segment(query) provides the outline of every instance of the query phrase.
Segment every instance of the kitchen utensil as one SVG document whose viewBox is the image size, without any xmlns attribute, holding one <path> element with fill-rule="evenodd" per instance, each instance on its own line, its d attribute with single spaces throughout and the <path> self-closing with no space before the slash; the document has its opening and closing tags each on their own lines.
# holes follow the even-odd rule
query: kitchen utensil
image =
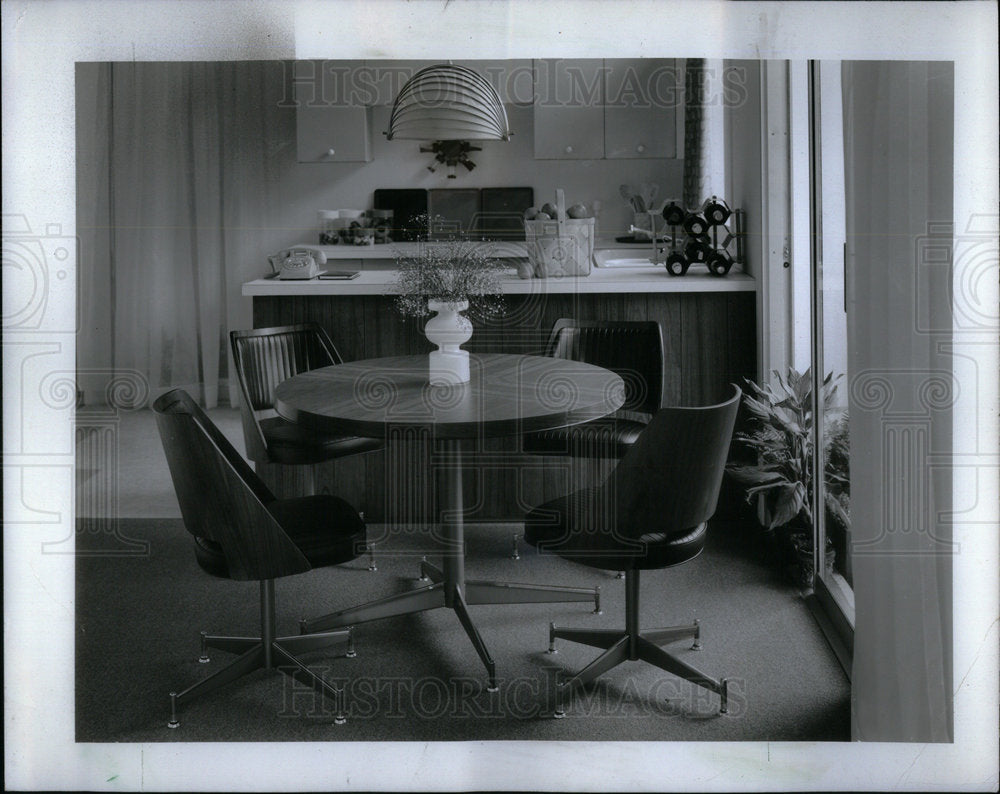
<svg viewBox="0 0 1000 794">
<path fill-rule="evenodd" d="M 654 183 L 643 182 L 640 187 L 640 191 L 645 207 L 647 211 L 651 209 L 654 201 L 658 193 L 658 184 Z"/>
<path fill-rule="evenodd" d="M 629 184 L 622 184 L 620 187 L 620 193 L 633 210 L 635 212 L 641 212 L 645 210 L 639 206 L 639 197 L 636 188 Z"/>
</svg>

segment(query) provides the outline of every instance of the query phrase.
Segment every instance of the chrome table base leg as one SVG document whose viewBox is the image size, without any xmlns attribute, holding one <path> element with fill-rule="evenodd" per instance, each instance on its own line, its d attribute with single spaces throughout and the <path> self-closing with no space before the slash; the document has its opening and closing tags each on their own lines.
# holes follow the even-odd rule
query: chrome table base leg
<svg viewBox="0 0 1000 794">
<path fill-rule="evenodd" d="M 421 561 L 420 571 L 421 569 L 420 581 L 430 581 L 437 583 L 444 581 L 444 574 L 441 569 L 427 561 L 425 556 Z"/>
<path fill-rule="evenodd" d="M 609 648 L 625 635 L 622 631 L 613 629 L 590 629 L 560 628 L 550 625 L 550 648 L 552 648 L 555 639 L 560 638 L 595 647 L 605 649 Z"/>
<path fill-rule="evenodd" d="M 700 650 L 700 626 L 697 621 L 692 624 L 685 626 L 679 626 L 648 630 L 642 632 L 643 638 L 657 645 L 661 645 L 690 637 L 694 639 L 693 650 Z"/>
<path fill-rule="evenodd" d="M 420 612 L 444 606 L 444 585 L 438 581 L 425 587 L 385 597 L 354 607 L 317 618 L 300 621 L 300 627 L 304 635 L 340 627 L 350 626 L 381 619 Z"/>
<path fill-rule="evenodd" d="M 488 679 L 487 691 L 492 692 L 498 691 L 495 663 L 490 654 L 470 615 L 464 598 L 460 590 L 455 590 L 452 607 L 476 650 L 487 671 Z"/>
<path fill-rule="evenodd" d="M 593 601 L 595 605 L 594 613 L 600 613 L 600 586 L 589 588 L 569 586 L 526 584 L 479 580 L 468 580 L 466 584 L 466 596 L 469 604 L 510 604 L 533 603 L 552 603 Z"/>
</svg>

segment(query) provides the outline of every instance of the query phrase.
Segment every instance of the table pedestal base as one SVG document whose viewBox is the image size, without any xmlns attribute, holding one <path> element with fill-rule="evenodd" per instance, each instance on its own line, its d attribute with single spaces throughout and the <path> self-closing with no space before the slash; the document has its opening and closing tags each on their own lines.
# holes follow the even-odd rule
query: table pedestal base
<svg viewBox="0 0 1000 794">
<path fill-rule="evenodd" d="M 414 590 L 386 597 L 324 616 L 299 622 L 302 634 L 311 634 L 386 618 L 416 613 L 442 607 L 450 608 L 455 612 L 486 668 L 489 681 L 488 691 L 496 691 L 496 666 L 468 611 L 468 605 L 534 603 L 556 603 L 594 600 L 596 613 L 600 613 L 600 587 L 587 588 L 508 583 L 485 581 L 465 581 L 465 594 L 456 582 L 446 582 L 444 572 L 424 559 L 421 563 L 421 579 L 432 583 Z"/>
<path fill-rule="evenodd" d="M 299 622 L 303 635 L 447 606 L 455 612 L 486 668 L 489 680 L 489 691 L 496 691 L 496 666 L 468 611 L 468 605 L 594 601 L 596 613 L 600 613 L 600 587 L 588 588 L 464 580 L 464 541 L 461 449 L 459 440 L 446 440 L 445 444 L 439 494 L 439 501 L 444 519 L 441 525 L 446 551 L 443 558 L 443 568 L 438 568 L 424 559 L 421 564 L 421 580 L 433 583 L 414 590 L 386 597 L 334 613 Z"/>
</svg>

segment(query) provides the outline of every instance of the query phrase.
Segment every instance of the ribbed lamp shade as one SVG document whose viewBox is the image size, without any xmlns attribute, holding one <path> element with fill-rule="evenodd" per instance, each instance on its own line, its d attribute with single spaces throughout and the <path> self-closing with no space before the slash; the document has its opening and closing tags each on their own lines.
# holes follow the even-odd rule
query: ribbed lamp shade
<svg viewBox="0 0 1000 794">
<path fill-rule="evenodd" d="M 429 141 L 448 140 L 509 140 L 510 133 L 506 112 L 497 92 L 487 80 L 473 70 L 457 65 L 441 64 L 424 68 L 418 72 L 403 86 L 393 105 L 386 138 Z"/>
</svg>

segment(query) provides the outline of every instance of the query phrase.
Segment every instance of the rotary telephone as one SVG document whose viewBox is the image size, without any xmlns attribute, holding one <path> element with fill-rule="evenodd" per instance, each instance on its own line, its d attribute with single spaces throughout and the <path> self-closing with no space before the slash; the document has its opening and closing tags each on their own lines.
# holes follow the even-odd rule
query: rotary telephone
<svg viewBox="0 0 1000 794">
<path fill-rule="evenodd" d="M 320 270 L 318 266 L 326 264 L 326 257 L 321 249 L 310 246 L 298 246 L 280 252 L 270 258 L 273 270 L 277 266 L 279 279 L 312 279 L 324 272 Z"/>
</svg>

